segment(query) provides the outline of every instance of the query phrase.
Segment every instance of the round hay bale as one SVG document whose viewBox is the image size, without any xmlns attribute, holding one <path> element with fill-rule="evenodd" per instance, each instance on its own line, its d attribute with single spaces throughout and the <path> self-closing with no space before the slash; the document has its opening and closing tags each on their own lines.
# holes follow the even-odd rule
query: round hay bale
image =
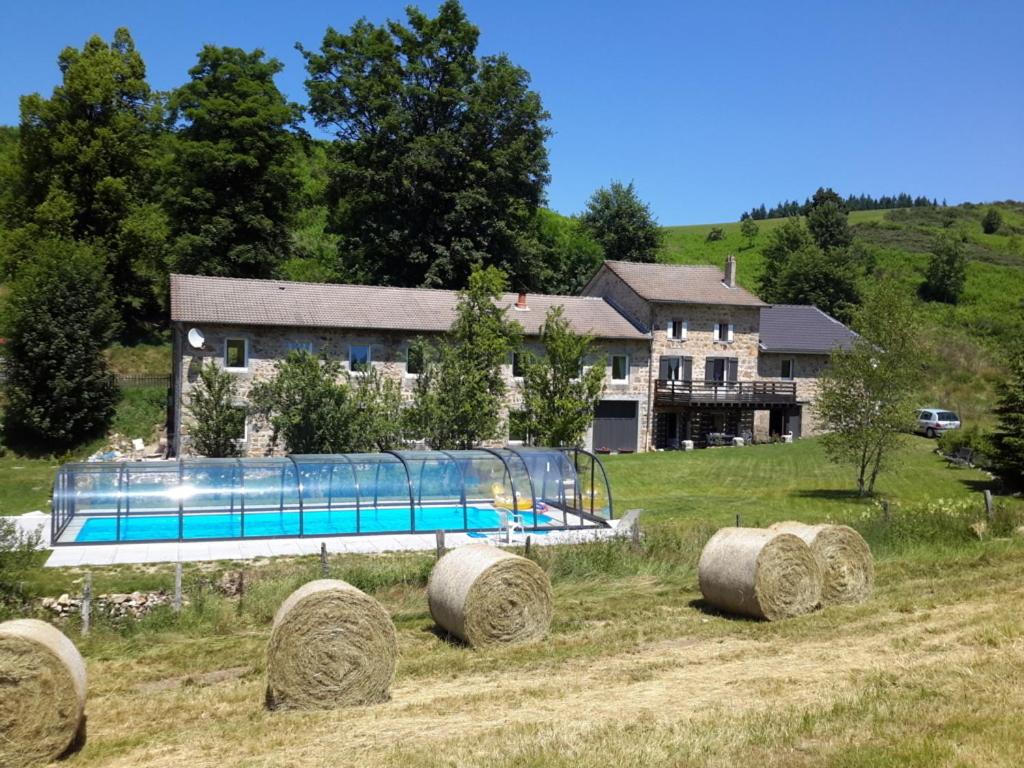
<svg viewBox="0 0 1024 768">
<path fill-rule="evenodd" d="M 427 592 L 431 615 L 439 626 L 472 646 L 491 644 L 526 642 L 540 639 L 547 633 L 552 616 L 553 604 L 550 583 L 546 573 L 533 561 L 488 545 L 468 545 L 450 551 L 435 564 L 428 581 Z"/>
<path fill-rule="evenodd" d="M 796 535 L 806 542 L 817 559 L 823 575 L 822 603 L 826 605 L 861 602 L 870 596 L 873 585 L 873 559 L 869 546 L 858 532 L 847 526 L 826 524 L 810 525 L 798 522 L 781 522 L 771 526 L 772 530 Z"/>
<path fill-rule="evenodd" d="M 394 625 L 388 613 L 377 601 L 344 581 L 325 579 L 307 583 L 291 594 L 282 604 L 276 613 L 267 651 L 267 706 L 272 709 L 323 709 L 379 703 L 388 699 L 396 664 L 397 642 Z"/>
<path fill-rule="evenodd" d="M 714 534 L 703 549 L 698 566 L 700 588 L 706 602 L 725 611 L 761 619 L 776 620 L 810 612 L 820 604 L 822 588 L 822 575 L 819 564 L 805 542 L 795 535 L 755 528 L 723 528 Z"/>
<path fill-rule="evenodd" d="M 49 623 L 32 619 L 21 619 L 0 623 L 0 759 L 0 766 L 17 767 L 48 763 L 63 754 L 75 743 L 83 729 L 86 692 L 86 671 L 84 661 L 72 641 Z"/>
</svg>

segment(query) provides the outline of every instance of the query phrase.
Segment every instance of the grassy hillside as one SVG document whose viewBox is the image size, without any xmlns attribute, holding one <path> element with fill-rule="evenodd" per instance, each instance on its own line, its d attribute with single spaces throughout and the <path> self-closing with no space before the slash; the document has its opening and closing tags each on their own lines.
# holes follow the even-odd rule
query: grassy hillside
<svg viewBox="0 0 1024 768">
<path fill-rule="evenodd" d="M 983 234 L 980 220 L 989 206 L 967 205 L 948 208 L 926 208 L 855 212 L 848 217 L 855 236 L 877 263 L 873 279 L 897 280 L 914 294 L 921 283 L 934 239 L 947 227 L 956 227 L 967 233 L 969 264 L 965 295 L 958 306 L 929 302 L 920 303 L 925 322 L 925 340 L 932 357 L 928 388 L 921 393 L 921 401 L 959 409 L 968 421 L 986 423 L 1001 373 L 1000 352 L 1024 332 L 1024 203 L 997 203 L 1005 224 L 997 235 Z M 741 235 L 739 223 L 668 227 L 661 260 L 670 263 L 721 265 L 729 253 L 737 255 L 739 282 L 756 292 L 763 265 L 762 249 L 771 231 L 785 220 L 781 219 L 758 221 L 759 232 L 752 244 Z M 715 227 L 722 227 L 724 239 L 708 242 L 707 235 Z"/>
</svg>

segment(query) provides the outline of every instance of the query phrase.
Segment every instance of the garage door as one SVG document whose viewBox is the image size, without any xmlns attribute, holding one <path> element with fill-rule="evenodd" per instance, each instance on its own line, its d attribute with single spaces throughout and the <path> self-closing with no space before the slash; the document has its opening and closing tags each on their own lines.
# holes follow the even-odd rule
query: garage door
<svg viewBox="0 0 1024 768">
<path fill-rule="evenodd" d="M 615 401 L 607 400 L 598 402 L 593 427 L 593 446 L 594 450 L 637 451 L 638 403 L 634 401 Z"/>
</svg>

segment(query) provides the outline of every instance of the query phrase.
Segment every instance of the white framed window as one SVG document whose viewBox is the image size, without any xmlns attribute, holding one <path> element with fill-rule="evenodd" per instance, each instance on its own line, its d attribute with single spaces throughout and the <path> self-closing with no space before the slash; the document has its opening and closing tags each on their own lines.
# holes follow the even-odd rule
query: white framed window
<svg viewBox="0 0 1024 768">
<path fill-rule="evenodd" d="M 223 361 L 225 369 L 231 371 L 248 371 L 248 365 L 249 346 L 247 338 L 225 338 L 224 355 Z"/>
<path fill-rule="evenodd" d="M 611 378 L 614 383 L 626 383 L 629 379 L 629 360 L 628 355 L 622 354 L 611 355 Z"/>
<path fill-rule="evenodd" d="M 313 342 L 311 341 L 292 340 L 287 343 L 287 352 L 298 351 L 302 351 L 311 354 L 313 353 Z"/>
<path fill-rule="evenodd" d="M 791 358 L 786 358 L 781 360 L 781 365 L 780 376 L 782 379 L 791 380 L 795 378 L 795 360 Z"/>
<path fill-rule="evenodd" d="M 523 358 L 521 352 L 513 352 L 511 356 L 511 362 L 512 376 L 517 379 L 521 379 L 524 373 L 523 366 Z"/>
<path fill-rule="evenodd" d="M 371 345 L 367 344 L 351 344 L 349 348 L 349 370 L 354 373 L 363 373 L 368 370 L 372 362 Z"/>
<path fill-rule="evenodd" d="M 734 325 L 730 323 L 717 323 L 715 326 L 715 341 L 726 343 L 731 343 L 734 338 Z"/>
<path fill-rule="evenodd" d="M 686 340 L 688 333 L 688 321 L 677 319 L 668 321 L 667 328 L 668 338 L 675 340 Z"/>
</svg>

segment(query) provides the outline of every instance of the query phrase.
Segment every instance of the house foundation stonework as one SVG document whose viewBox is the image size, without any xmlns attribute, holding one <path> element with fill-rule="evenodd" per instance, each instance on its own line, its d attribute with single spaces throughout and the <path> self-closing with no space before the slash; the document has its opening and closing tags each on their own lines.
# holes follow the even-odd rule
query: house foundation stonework
<svg viewBox="0 0 1024 768">
<path fill-rule="evenodd" d="M 539 332 L 548 310 L 559 305 L 573 330 L 593 336 L 595 349 L 591 364 L 603 358 L 606 383 L 584 446 L 596 451 L 623 452 L 678 448 L 687 439 L 700 446 L 731 443 L 734 437 L 763 441 L 783 434 L 810 435 L 821 430 L 815 411 L 819 382 L 833 348 L 850 346 L 856 335 L 814 307 L 770 307 L 735 283 L 735 263 L 718 268 L 608 262 L 601 267 L 579 296 L 506 295 L 499 302 L 524 329 L 524 349 L 540 353 Z M 173 453 L 190 455 L 188 402 L 202 365 L 215 362 L 236 377 L 238 405 L 246 406 L 253 383 L 273 377 L 277 364 L 298 348 L 339 360 L 345 370 L 366 363 L 400 384 L 404 400 L 412 401 L 417 375 L 408 364 L 408 350 L 413 340 L 437 338 L 452 325 L 458 295 L 453 291 L 299 283 L 174 275 L 170 281 L 174 352 L 170 422 Z M 246 456 L 284 454 L 286 446 L 273 444 L 269 427 L 250 416 L 240 441 Z M 501 416 L 522 408 L 521 381 L 515 376 L 511 357 L 504 368 L 508 393 Z"/>
</svg>

